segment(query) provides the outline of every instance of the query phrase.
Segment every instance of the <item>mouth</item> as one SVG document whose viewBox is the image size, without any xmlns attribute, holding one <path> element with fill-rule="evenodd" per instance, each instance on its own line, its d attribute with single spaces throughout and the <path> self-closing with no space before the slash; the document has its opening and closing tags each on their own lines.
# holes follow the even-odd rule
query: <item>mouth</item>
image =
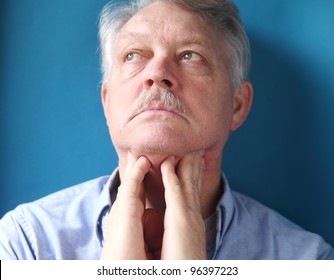
<svg viewBox="0 0 334 280">
<path fill-rule="evenodd" d="M 159 103 L 150 104 L 150 105 L 142 109 L 137 111 L 132 114 L 130 120 L 131 120 L 140 115 L 144 114 L 148 113 L 147 114 L 151 113 L 152 114 L 171 114 L 171 115 L 184 118 L 183 114 L 178 110 L 174 108 L 170 107 L 167 106 L 162 103 L 159 102 Z"/>
<path fill-rule="evenodd" d="M 159 105 L 155 106 L 151 106 L 147 108 L 146 108 L 139 113 L 142 113 L 152 111 L 158 111 L 171 113 L 175 114 L 179 114 L 180 113 L 176 110 L 172 108 L 166 107 L 162 105 Z"/>
</svg>

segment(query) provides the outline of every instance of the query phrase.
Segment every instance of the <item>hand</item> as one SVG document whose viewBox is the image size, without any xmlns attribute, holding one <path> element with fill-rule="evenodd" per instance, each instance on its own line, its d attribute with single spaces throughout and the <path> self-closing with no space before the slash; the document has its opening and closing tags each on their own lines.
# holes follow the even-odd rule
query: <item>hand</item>
<svg viewBox="0 0 334 280">
<path fill-rule="evenodd" d="M 165 189 L 166 210 L 164 220 L 164 232 L 161 259 L 206 259 L 205 225 L 201 214 L 200 199 L 202 184 L 202 179 L 204 168 L 204 160 L 200 153 L 192 153 L 182 158 L 175 169 L 175 157 L 168 157 L 161 165 L 162 178 Z"/>
<path fill-rule="evenodd" d="M 175 157 L 168 157 L 161 165 L 162 178 L 165 189 L 166 208 L 164 224 L 159 214 L 154 209 L 145 209 L 145 198 L 143 180 L 152 165 L 146 157 L 135 158 L 129 153 L 124 177 L 118 191 L 117 198 L 109 214 L 106 238 L 102 253 L 101 259 L 161 259 L 197 259 L 205 259 L 205 231 L 200 209 L 200 195 L 204 162 L 201 154 L 190 154 L 181 159 L 175 171 Z"/>
<path fill-rule="evenodd" d="M 143 182 L 144 177 L 148 172 L 151 166 L 150 160 L 143 156 L 136 158 L 129 153 L 126 167 L 125 168 L 125 175 L 118 190 L 117 198 L 109 214 L 108 219 L 107 232 L 104 246 L 102 252 L 101 259 L 146 259 L 147 255 L 145 248 L 143 224 L 143 220 L 145 205 L 145 198 Z"/>
</svg>

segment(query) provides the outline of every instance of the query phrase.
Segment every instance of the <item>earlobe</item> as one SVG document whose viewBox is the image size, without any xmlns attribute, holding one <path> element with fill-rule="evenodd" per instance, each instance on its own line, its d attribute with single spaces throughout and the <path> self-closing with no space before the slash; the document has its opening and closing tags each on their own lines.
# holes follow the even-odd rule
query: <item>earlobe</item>
<svg viewBox="0 0 334 280">
<path fill-rule="evenodd" d="M 106 82 L 103 82 L 101 88 L 101 96 L 102 106 L 103 104 L 103 107 L 106 102 L 107 89 Z"/>
<path fill-rule="evenodd" d="M 253 99 L 253 88 L 250 82 L 246 81 L 243 81 L 243 82 L 240 86 L 236 91 L 234 97 L 234 110 L 232 122 L 231 126 L 231 130 L 234 131 L 238 129 L 246 119 L 251 108 Z"/>
</svg>

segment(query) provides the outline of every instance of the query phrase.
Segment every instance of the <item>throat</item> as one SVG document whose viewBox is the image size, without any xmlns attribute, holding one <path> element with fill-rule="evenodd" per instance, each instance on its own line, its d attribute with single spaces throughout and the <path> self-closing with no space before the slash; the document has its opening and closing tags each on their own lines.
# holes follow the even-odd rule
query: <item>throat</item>
<svg viewBox="0 0 334 280">
<path fill-rule="evenodd" d="M 144 180 L 145 193 L 146 199 L 146 209 L 155 209 L 160 215 L 162 218 L 164 215 L 166 206 L 164 192 L 164 187 L 162 181 L 161 174 L 154 174 L 148 173 L 150 174 L 147 174 Z"/>
</svg>

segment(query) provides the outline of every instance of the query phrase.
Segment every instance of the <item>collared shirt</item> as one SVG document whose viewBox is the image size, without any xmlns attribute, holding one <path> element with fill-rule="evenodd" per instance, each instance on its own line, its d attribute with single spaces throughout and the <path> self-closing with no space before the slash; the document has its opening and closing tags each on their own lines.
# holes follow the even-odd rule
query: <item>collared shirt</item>
<svg viewBox="0 0 334 280">
<path fill-rule="evenodd" d="M 99 259 L 102 251 L 106 217 L 116 197 L 117 189 L 120 183 L 117 169 L 111 176 L 101 177 L 55 193 L 34 202 L 20 205 L 14 210 L 6 214 L 0 221 L 0 259 Z M 334 249 L 317 235 L 306 231 L 289 221 L 274 211 L 247 197 L 231 190 L 224 175 L 224 193 L 218 204 L 215 215 L 206 221 L 207 229 L 207 252 L 208 258 L 217 259 L 334 259 Z"/>
</svg>

